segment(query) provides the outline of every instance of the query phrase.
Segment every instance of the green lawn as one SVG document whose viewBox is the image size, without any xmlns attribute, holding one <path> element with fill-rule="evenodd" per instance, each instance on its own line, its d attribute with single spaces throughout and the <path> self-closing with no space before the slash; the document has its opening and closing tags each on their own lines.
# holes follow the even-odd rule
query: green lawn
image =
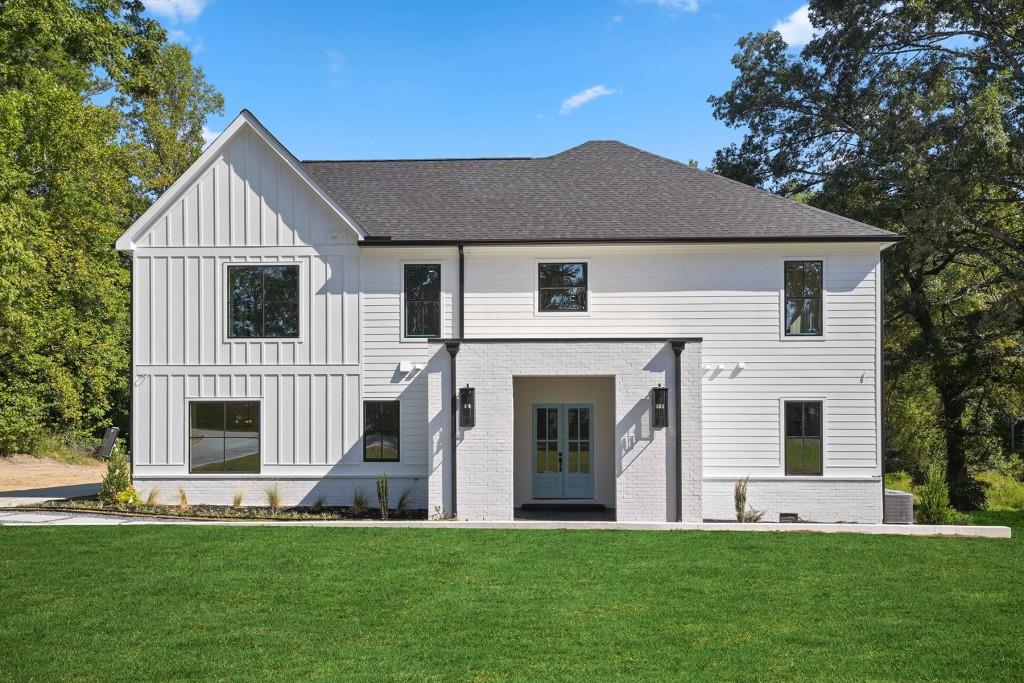
<svg viewBox="0 0 1024 683">
<path fill-rule="evenodd" d="M 1019 680 L 1024 670 L 1024 514 L 990 512 L 976 521 L 1017 525 L 1013 540 L 881 537 L 806 534 L 187 527 L 177 526 L 0 528 L 0 680 L 409 680 L 604 679 L 611 678 L 741 680 Z"/>
</svg>

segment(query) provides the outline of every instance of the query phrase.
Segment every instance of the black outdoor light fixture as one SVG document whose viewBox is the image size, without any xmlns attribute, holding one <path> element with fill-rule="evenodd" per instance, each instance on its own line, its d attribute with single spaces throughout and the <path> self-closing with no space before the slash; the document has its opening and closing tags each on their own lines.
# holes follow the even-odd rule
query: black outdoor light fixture
<svg viewBox="0 0 1024 683">
<path fill-rule="evenodd" d="M 475 426 L 475 389 L 467 385 L 466 387 L 460 388 L 458 393 L 459 401 L 459 407 L 460 425 L 465 428 L 471 428 Z"/>
<path fill-rule="evenodd" d="M 659 385 L 651 390 L 651 396 L 653 412 L 652 425 L 654 429 L 661 429 L 667 427 L 668 413 L 667 396 L 668 398 L 668 388 Z"/>
</svg>

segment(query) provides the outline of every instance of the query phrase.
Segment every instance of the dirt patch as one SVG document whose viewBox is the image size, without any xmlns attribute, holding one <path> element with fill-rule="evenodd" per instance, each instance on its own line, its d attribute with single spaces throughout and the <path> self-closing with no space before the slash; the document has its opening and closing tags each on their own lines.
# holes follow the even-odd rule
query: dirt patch
<svg viewBox="0 0 1024 683">
<path fill-rule="evenodd" d="M 0 457 L 0 492 L 42 488 L 79 484 L 100 483 L 106 469 L 105 463 L 98 461 L 86 464 L 69 464 L 43 457 L 39 458 L 26 455 L 16 455 L 7 457 Z"/>
</svg>

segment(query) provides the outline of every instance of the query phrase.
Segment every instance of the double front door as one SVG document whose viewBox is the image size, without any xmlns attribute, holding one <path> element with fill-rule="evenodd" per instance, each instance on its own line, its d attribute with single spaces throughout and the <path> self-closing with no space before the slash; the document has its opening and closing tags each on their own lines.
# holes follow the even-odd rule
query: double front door
<svg viewBox="0 0 1024 683">
<path fill-rule="evenodd" d="M 535 499 L 590 499 L 594 497 L 593 406 L 586 404 L 538 404 L 533 406 L 533 494 Z"/>
</svg>

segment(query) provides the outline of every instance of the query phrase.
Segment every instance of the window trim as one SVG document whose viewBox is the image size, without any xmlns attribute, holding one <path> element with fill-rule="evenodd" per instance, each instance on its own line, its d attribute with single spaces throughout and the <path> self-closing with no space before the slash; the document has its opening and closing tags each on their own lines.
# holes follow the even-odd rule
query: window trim
<svg viewBox="0 0 1024 683">
<path fill-rule="evenodd" d="M 406 310 L 405 271 L 407 265 L 435 265 L 440 267 L 440 274 L 439 321 L 440 331 L 438 337 L 444 337 L 446 329 L 445 300 L 445 285 L 446 280 L 445 271 L 446 261 L 439 259 L 433 260 L 400 260 L 399 279 L 400 303 L 399 337 L 401 343 L 426 343 L 432 336 L 407 336 L 406 331 L 406 320 L 405 316 Z"/>
<path fill-rule="evenodd" d="M 392 399 L 382 398 L 364 398 L 361 404 L 360 421 L 361 419 L 360 436 L 362 448 L 363 462 L 375 464 L 397 463 L 401 463 L 401 433 L 402 429 L 401 414 L 401 401 L 397 398 Z M 366 455 L 367 451 L 366 426 L 366 405 L 369 403 L 393 403 L 397 406 L 398 414 L 398 432 L 397 436 L 398 442 L 398 457 L 394 459 L 367 459 Z"/>
<path fill-rule="evenodd" d="M 221 267 L 221 293 L 217 298 L 215 311 L 222 324 L 222 342 L 233 344 L 262 343 L 305 343 L 308 325 L 306 325 L 308 305 L 306 294 L 309 290 L 306 274 L 306 265 L 303 261 L 294 259 L 283 259 L 275 261 L 253 261 L 228 259 Z M 299 268 L 298 289 L 298 322 L 299 334 L 294 337 L 236 337 L 231 335 L 230 275 L 229 270 L 234 267 L 264 267 L 286 266 Z M 198 304 L 200 311 L 205 307 L 202 302 Z M 200 274 L 200 290 L 202 285 Z"/>
<path fill-rule="evenodd" d="M 788 342 L 801 341 L 819 342 L 827 340 L 829 332 L 828 315 L 828 307 L 829 291 L 827 285 L 829 266 L 828 258 L 824 256 L 808 255 L 788 255 L 780 257 L 779 268 L 779 340 Z M 791 262 L 802 262 L 804 261 L 819 261 L 822 265 L 822 330 L 820 335 L 788 335 L 786 325 L 786 263 Z"/>
<path fill-rule="evenodd" d="M 259 397 L 202 397 L 198 396 L 185 399 L 185 417 L 184 421 L 185 443 L 188 444 L 185 465 L 189 477 L 207 477 L 222 478 L 226 476 L 236 475 L 245 477 L 262 474 L 262 462 L 264 455 L 263 446 L 265 442 L 263 436 L 263 429 L 265 421 L 264 401 Z M 259 449 L 258 466 L 256 472 L 193 472 L 191 460 L 192 445 L 191 440 L 191 407 L 193 403 L 229 403 L 232 402 L 256 402 L 259 407 L 259 424 L 258 435 Z"/>
<path fill-rule="evenodd" d="M 818 480 L 827 476 L 828 433 L 828 407 L 826 397 L 821 395 L 788 395 L 780 397 L 779 402 L 780 445 L 779 454 L 780 459 L 779 464 L 786 479 L 797 479 L 802 478 Z M 785 412 L 786 404 L 792 402 L 816 402 L 821 404 L 821 473 L 816 475 L 806 474 L 789 474 L 786 469 L 786 417 Z"/>
<path fill-rule="evenodd" d="M 590 317 L 591 313 L 592 275 L 591 258 L 561 257 L 556 256 L 547 258 L 534 258 L 532 275 L 533 281 L 533 313 L 535 317 Z M 586 304 L 584 309 L 579 311 L 568 311 L 564 310 L 546 311 L 541 309 L 540 282 L 540 266 L 546 264 L 578 264 L 585 264 L 586 274 Z"/>
</svg>

